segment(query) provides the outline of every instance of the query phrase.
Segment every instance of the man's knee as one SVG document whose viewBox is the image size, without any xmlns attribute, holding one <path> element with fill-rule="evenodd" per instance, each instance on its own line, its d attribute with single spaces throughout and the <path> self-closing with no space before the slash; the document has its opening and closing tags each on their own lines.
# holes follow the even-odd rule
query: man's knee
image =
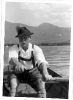
<svg viewBox="0 0 73 100">
<path fill-rule="evenodd" d="M 16 88 L 17 86 L 17 79 L 15 78 L 11 78 L 10 82 L 11 88 Z"/>
</svg>

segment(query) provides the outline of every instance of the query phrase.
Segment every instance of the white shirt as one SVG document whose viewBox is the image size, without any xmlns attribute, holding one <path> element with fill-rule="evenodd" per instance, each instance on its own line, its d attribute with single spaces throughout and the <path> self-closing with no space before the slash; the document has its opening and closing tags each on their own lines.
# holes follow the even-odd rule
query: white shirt
<svg viewBox="0 0 73 100">
<path fill-rule="evenodd" d="M 16 58 L 14 59 L 18 60 L 18 53 L 20 50 L 20 56 L 24 58 L 29 59 L 31 58 L 31 52 L 32 50 L 34 55 L 35 61 L 36 62 L 38 63 L 38 66 L 43 62 L 47 64 L 48 63 L 45 59 L 42 49 L 36 45 L 35 44 L 33 49 L 32 46 L 32 45 L 33 44 L 29 43 L 27 51 L 24 51 L 21 47 L 20 45 L 18 49 L 17 45 L 12 46 L 9 50 L 9 58 L 8 56 L 9 60 L 12 58 Z M 34 68 L 33 67 L 32 61 L 20 61 L 23 66 L 24 64 L 24 67 L 26 70 Z"/>
</svg>

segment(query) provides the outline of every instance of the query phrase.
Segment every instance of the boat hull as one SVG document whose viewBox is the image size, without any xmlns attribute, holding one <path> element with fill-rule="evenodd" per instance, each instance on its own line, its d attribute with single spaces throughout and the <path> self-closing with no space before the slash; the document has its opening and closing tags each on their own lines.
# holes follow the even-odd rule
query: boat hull
<svg viewBox="0 0 73 100">
<path fill-rule="evenodd" d="M 68 91 L 69 81 L 67 80 L 63 80 L 61 79 L 61 81 L 59 80 L 51 82 L 52 81 L 46 82 L 45 81 L 46 94 L 47 92 L 46 96 L 47 94 L 47 98 L 61 98 L 68 99 Z M 32 88 L 29 84 L 25 83 L 21 83 L 19 86 L 18 90 L 16 91 L 18 91 L 17 96 L 22 97 L 37 97 L 37 93 L 35 89 Z M 9 71 L 7 69 L 5 72 L 4 70 L 4 74 L 3 89 L 3 96 L 8 96 L 10 89 L 10 87 L 8 86 L 8 82 L 7 78 L 8 80 L 8 75 Z M 61 76 L 52 70 L 48 68 L 48 73 L 52 75 L 54 77 L 60 77 L 61 78 Z"/>
</svg>

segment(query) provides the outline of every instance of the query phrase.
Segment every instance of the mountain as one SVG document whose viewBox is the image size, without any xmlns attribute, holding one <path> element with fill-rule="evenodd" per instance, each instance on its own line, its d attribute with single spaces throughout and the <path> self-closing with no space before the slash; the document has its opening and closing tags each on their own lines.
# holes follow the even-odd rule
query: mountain
<svg viewBox="0 0 73 100">
<path fill-rule="evenodd" d="M 71 28 L 67 27 L 60 27 L 53 25 L 49 23 L 42 23 L 44 24 L 40 24 L 40 25 L 35 27 L 22 24 L 30 30 L 30 31 L 34 33 L 34 35 L 32 35 L 32 41 L 30 41 L 37 44 L 42 43 L 58 43 L 68 41 L 70 41 L 70 36 Z M 17 35 L 16 28 L 17 24 L 18 25 L 22 23 L 13 23 L 5 21 L 5 43 L 17 43 L 18 41 L 19 40 L 14 37 Z"/>
</svg>

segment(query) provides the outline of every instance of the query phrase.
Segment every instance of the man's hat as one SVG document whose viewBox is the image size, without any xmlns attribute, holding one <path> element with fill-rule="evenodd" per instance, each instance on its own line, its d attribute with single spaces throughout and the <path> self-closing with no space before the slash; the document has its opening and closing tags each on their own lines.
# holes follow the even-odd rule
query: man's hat
<svg viewBox="0 0 73 100">
<path fill-rule="evenodd" d="M 22 36 L 26 37 L 30 37 L 30 35 L 35 34 L 31 32 L 24 26 L 17 26 L 16 29 L 18 33 L 16 37 L 15 35 L 16 39 L 18 37 L 24 37 Z"/>
</svg>

